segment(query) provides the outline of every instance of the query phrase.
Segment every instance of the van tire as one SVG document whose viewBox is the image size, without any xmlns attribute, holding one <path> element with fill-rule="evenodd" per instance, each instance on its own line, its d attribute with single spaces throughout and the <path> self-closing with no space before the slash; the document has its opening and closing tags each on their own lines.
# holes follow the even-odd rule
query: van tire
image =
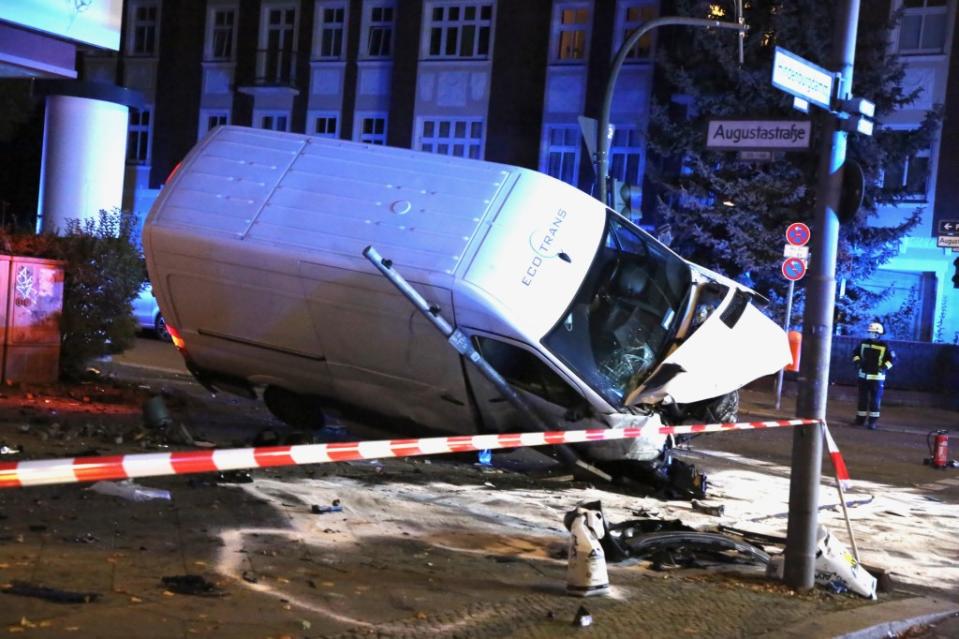
<svg viewBox="0 0 959 639">
<path fill-rule="evenodd" d="M 295 428 L 309 430 L 314 430 L 323 428 L 325 424 L 325 417 L 320 402 L 314 397 L 293 392 L 277 386 L 268 386 L 263 393 L 263 400 L 270 413 L 284 423 Z"/>
</svg>

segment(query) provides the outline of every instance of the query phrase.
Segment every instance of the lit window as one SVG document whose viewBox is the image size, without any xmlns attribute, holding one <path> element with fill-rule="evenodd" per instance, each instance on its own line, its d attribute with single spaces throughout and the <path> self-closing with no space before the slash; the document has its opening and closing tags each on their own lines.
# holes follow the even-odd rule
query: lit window
<svg viewBox="0 0 959 639">
<path fill-rule="evenodd" d="M 158 4 L 154 2 L 137 2 L 130 5 L 131 24 L 129 32 L 130 42 L 129 51 L 130 55 L 149 56 L 157 55 L 157 38 L 159 26 L 159 11 Z"/>
<path fill-rule="evenodd" d="M 235 42 L 236 8 L 217 8 L 211 9 L 208 19 L 208 52 L 210 60 L 228 61 L 233 59 Z"/>
<path fill-rule="evenodd" d="M 150 156 L 151 124 L 151 113 L 152 107 L 147 106 L 142 109 L 130 108 L 128 123 L 127 158 L 128 163 L 137 164 L 145 164 L 149 162 Z"/>
<path fill-rule="evenodd" d="M 554 61 L 584 61 L 587 57 L 588 37 L 590 26 L 590 13 L 589 6 L 581 3 L 559 3 L 555 6 L 553 44 L 552 48 Z"/>
<path fill-rule="evenodd" d="M 650 0 L 633 0 L 628 2 L 621 2 L 618 7 L 619 34 L 618 47 L 622 46 L 630 36 L 645 24 L 657 17 L 657 3 Z M 653 33 L 648 31 L 627 54 L 626 60 L 644 60 L 650 58 L 653 42 Z"/>
<path fill-rule="evenodd" d="M 545 129 L 546 144 L 543 171 L 548 174 L 569 184 L 576 185 L 578 178 L 578 172 L 580 157 L 580 136 L 578 127 L 574 125 L 548 125 Z"/>
<path fill-rule="evenodd" d="M 288 131 L 289 117 L 287 113 L 283 112 L 258 112 L 254 119 L 258 128 L 277 131 Z"/>
<path fill-rule="evenodd" d="M 613 178 L 631 184 L 639 184 L 642 155 L 642 146 L 639 131 L 634 127 L 624 127 L 615 129 L 609 152 L 610 159 L 609 166 L 609 175 Z"/>
<path fill-rule="evenodd" d="M 316 37 L 317 49 L 316 54 L 319 59 L 341 59 L 343 55 L 346 12 L 345 3 L 336 3 L 322 3 L 317 5 L 317 28 Z"/>
<path fill-rule="evenodd" d="M 389 57 L 392 52 L 392 42 L 394 26 L 394 9 L 392 5 L 376 5 L 368 7 L 367 20 L 365 31 L 366 42 L 365 49 L 367 57 Z"/>
<path fill-rule="evenodd" d="M 428 11 L 429 19 L 428 57 L 447 58 L 451 57 L 468 58 L 487 58 L 490 54 L 490 48 L 493 8 L 493 3 L 470 3 L 461 2 L 452 4 L 446 3 L 433 3 Z"/>
<path fill-rule="evenodd" d="M 334 138 L 338 137 L 338 118 L 336 114 L 318 114 L 313 116 L 313 121 L 312 134 L 316 136 Z"/>
<path fill-rule="evenodd" d="M 903 12 L 899 28 L 899 52 L 909 54 L 934 54 L 943 52 L 946 38 L 948 6 L 946 0 L 903 0 Z"/>
<path fill-rule="evenodd" d="M 385 145 L 387 132 L 387 119 L 386 114 L 372 114 L 367 116 L 363 116 L 358 119 L 359 123 L 359 128 L 357 141 L 369 144 Z"/>
<path fill-rule="evenodd" d="M 482 153 L 483 121 L 479 119 L 432 119 L 422 121 L 419 150 L 445 155 L 481 159 Z"/>
</svg>

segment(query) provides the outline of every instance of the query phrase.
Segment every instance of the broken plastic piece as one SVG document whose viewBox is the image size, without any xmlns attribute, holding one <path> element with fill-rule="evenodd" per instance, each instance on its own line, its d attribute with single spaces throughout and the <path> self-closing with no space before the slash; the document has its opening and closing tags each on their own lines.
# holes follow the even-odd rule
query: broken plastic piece
<svg viewBox="0 0 959 639">
<path fill-rule="evenodd" d="M 95 483 L 88 489 L 94 492 L 107 495 L 114 496 L 133 501 L 140 502 L 158 499 L 165 500 L 171 500 L 171 493 L 167 490 L 150 488 L 139 485 L 129 480 L 116 482 L 100 481 Z"/>
<path fill-rule="evenodd" d="M 691 500 L 691 505 L 693 510 L 699 512 L 712 516 L 721 517 L 724 515 L 724 505 L 710 506 L 696 499 Z"/>
<path fill-rule="evenodd" d="M 311 506 L 311 513 L 316 514 L 324 514 L 336 512 L 342 512 L 342 507 L 338 499 L 333 501 L 331 505 L 325 506 L 317 505 L 315 504 Z"/>
<path fill-rule="evenodd" d="M 584 606 L 580 606 L 575 615 L 572 625 L 575 627 L 586 627 L 592 625 L 593 619 L 588 610 Z"/>
<path fill-rule="evenodd" d="M 56 603 L 88 603 L 95 602 L 101 597 L 101 593 L 89 592 L 75 592 L 37 585 L 26 582 L 14 580 L 7 586 L 3 587 L 0 591 L 6 594 L 39 598 Z"/>
<path fill-rule="evenodd" d="M 492 455 L 492 451 L 489 449 L 483 449 L 478 452 L 478 464 L 481 466 L 491 466 Z"/>
<path fill-rule="evenodd" d="M 210 597 L 219 597 L 226 596 L 226 592 L 200 575 L 191 574 L 162 577 L 162 583 L 171 591 L 180 594 Z"/>
</svg>

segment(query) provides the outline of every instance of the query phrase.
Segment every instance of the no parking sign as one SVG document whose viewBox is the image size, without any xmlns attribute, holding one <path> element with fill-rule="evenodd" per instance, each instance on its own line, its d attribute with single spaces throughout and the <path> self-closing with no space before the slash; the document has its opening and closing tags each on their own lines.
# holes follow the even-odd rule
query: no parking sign
<svg viewBox="0 0 959 639">
<path fill-rule="evenodd" d="M 804 277 L 806 270 L 806 264 L 803 259 L 796 257 L 790 257 L 783 261 L 781 269 L 783 275 L 787 280 L 794 281 L 798 281 Z"/>
</svg>

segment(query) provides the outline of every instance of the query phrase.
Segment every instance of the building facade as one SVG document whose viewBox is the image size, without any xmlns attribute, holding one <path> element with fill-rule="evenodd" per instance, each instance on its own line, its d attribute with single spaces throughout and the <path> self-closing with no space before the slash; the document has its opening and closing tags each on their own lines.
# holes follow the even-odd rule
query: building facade
<svg viewBox="0 0 959 639">
<path fill-rule="evenodd" d="M 145 96 L 145 107 L 131 112 L 127 149 L 128 166 L 124 205 L 145 213 L 168 174 L 196 141 L 217 125 L 234 124 L 406 147 L 430 152 L 508 163 L 538 169 L 589 191 L 593 184 L 593 169 L 582 144 L 578 116 L 598 114 L 608 63 L 631 31 L 657 14 L 658 1 L 654 0 L 154 0 L 127 0 L 119 55 L 95 53 L 83 58 L 83 77 L 136 89 Z M 652 74 L 652 39 L 646 39 L 631 52 L 613 108 L 612 169 L 619 179 L 639 184 L 645 163 L 643 138 Z"/>
</svg>

